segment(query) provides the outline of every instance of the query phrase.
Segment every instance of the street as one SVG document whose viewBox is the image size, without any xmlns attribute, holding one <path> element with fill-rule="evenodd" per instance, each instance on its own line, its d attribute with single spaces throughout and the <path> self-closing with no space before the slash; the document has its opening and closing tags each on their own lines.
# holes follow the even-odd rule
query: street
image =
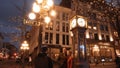
<svg viewBox="0 0 120 68">
<path fill-rule="evenodd" d="M 0 61 L 0 68 L 24 68 L 22 67 L 23 65 L 24 64 L 16 63 L 15 60 L 4 60 Z M 90 65 L 90 68 L 116 68 L 116 65 L 113 63 L 108 63 L 106 64 L 102 65 L 104 64 L 93 65 L 95 64 Z M 33 68 L 31 66 L 25 65 L 25 68 Z M 58 68 L 59 67 L 55 64 L 54 63 L 54 68 Z"/>
<path fill-rule="evenodd" d="M 0 62 L 0 68 L 22 68 L 23 65 L 15 62 L 15 60 L 3 60 L 1 61 Z M 32 68 L 27 66 L 26 66 L 25 68 Z"/>
<path fill-rule="evenodd" d="M 90 68 L 116 68 L 116 64 L 114 63 L 103 63 L 105 64 L 100 63 L 100 64 L 95 65 L 97 64 L 90 64 Z"/>
<path fill-rule="evenodd" d="M 3 60 L 1 61 L 0 62 L 0 68 L 17 68 L 18 66 L 19 65 L 15 64 L 15 61 L 11 60 Z"/>
<path fill-rule="evenodd" d="M 24 64 L 18 63 L 17 64 L 15 60 L 9 60 L 8 59 L 0 61 L 0 68 L 23 68 L 23 65 Z M 32 66 L 25 64 L 25 67 L 24 68 L 32 68 Z M 55 63 L 54 68 L 58 68 L 58 64 L 57 66 Z"/>
</svg>

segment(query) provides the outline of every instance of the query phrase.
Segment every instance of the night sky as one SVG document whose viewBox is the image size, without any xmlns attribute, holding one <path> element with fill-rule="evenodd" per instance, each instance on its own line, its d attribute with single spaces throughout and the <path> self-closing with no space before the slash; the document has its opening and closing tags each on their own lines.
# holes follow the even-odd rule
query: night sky
<svg viewBox="0 0 120 68">
<path fill-rule="evenodd" d="M 20 11 L 14 6 L 17 5 L 17 6 L 22 7 L 23 5 L 23 0 L 0 0 L 0 23 L 6 21 L 8 21 L 8 17 L 11 16 L 11 17 L 14 16 L 12 17 L 19 15 L 20 13 Z M 31 8 L 34 1 L 35 0 L 26 0 L 27 2 L 27 9 L 29 10 Z M 62 0 L 55 0 L 54 1 L 56 4 L 60 4 L 58 3 Z M 14 5 L 14 4 L 15 4 L 15 5 Z"/>
<path fill-rule="evenodd" d="M 6 36 L 4 40 L 5 41 L 11 42 L 9 41 L 11 41 L 8 37 L 7 35 L 11 35 L 10 34 L 14 35 L 15 33 L 19 33 L 20 31 L 16 26 L 19 24 L 11 21 L 9 21 L 11 17 L 13 17 L 21 15 L 21 12 L 14 6 L 16 5 L 21 8 L 23 5 L 24 0 L 0 0 L 0 32 L 8 34 L 4 36 Z M 32 7 L 32 3 L 33 5 L 34 0 L 26 0 L 27 2 L 26 6 L 27 4 L 27 8 L 28 12 Z M 60 0 L 54 0 L 55 4 L 59 5 L 58 4 L 62 1 Z M 106 0 L 109 1 L 111 0 Z"/>
<path fill-rule="evenodd" d="M 0 0 L 0 32 L 8 34 L 8 35 L 11 34 L 19 33 L 20 30 L 16 27 L 18 24 L 10 20 L 12 19 L 9 18 L 21 15 L 21 11 L 20 11 L 14 6 L 16 5 L 21 8 L 23 7 L 23 4 L 24 0 Z M 29 11 L 32 7 L 32 3 L 33 5 L 34 0 L 26 0 L 27 2 L 26 6 L 27 4 L 26 8 L 27 6 L 27 11 Z M 5 41 L 9 42 L 12 41 L 8 38 L 7 34 L 4 40 Z M 55 4 L 59 5 L 58 4 L 62 1 L 60 0 L 54 0 Z"/>
</svg>

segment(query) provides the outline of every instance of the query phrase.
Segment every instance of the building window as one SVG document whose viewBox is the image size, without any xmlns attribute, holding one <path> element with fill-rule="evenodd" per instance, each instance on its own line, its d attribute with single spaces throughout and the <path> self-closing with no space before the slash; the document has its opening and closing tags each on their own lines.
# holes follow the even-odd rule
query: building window
<svg viewBox="0 0 120 68">
<path fill-rule="evenodd" d="M 92 15 L 92 19 L 96 19 L 96 13 L 93 13 Z"/>
<path fill-rule="evenodd" d="M 92 19 L 96 19 L 96 14 L 95 13 L 91 13 L 90 18 Z"/>
<path fill-rule="evenodd" d="M 63 35 L 62 38 L 62 44 L 65 45 L 69 45 L 69 35 Z"/>
<path fill-rule="evenodd" d="M 92 26 L 92 22 L 88 22 L 88 25 L 91 26 Z"/>
<path fill-rule="evenodd" d="M 53 20 L 49 25 L 49 29 L 52 30 L 53 30 Z"/>
<path fill-rule="evenodd" d="M 110 41 L 110 39 L 109 35 L 106 35 L 106 41 Z"/>
<path fill-rule="evenodd" d="M 69 35 L 66 35 L 66 45 L 69 45 Z"/>
<path fill-rule="evenodd" d="M 62 20 L 65 20 L 65 13 L 62 13 Z"/>
<path fill-rule="evenodd" d="M 91 32 L 89 33 L 90 39 L 94 39 L 92 38 L 94 37 L 92 33 Z"/>
<path fill-rule="evenodd" d="M 94 35 L 94 39 L 97 40 L 98 40 L 98 34 L 96 32 Z"/>
<path fill-rule="evenodd" d="M 45 43 L 48 43 L 48 32 L 46 32 L 45 35 Z"/>
<path fill-rule="evenodd" d="M 68 15 L 70 14 L 66 13 L 65 20 L 68 21 Z"/>
<path fill-rule="evenodd" d="M 58 21 L 56 21 L 56 31 L 59 31 L 60 29 L 60 22 Z"/>
<path fill-rule="evenodd" d="M 53 23 L 55 22 L 52 21 L 48 24 L 46 24 L 46 30 L 53 30 Z"/>
<path fill-rule="evenodd" d="M 51 33 L 45 32 L 45 43 L 53 43 L 53 33 Z"/>
<path fill-rule="evenodd" d="M 104 27 L 101 23 L 100 28 L 100 30 L 104 30 Z"/>
<path fill-rule="evenodd" d="M 102 40 L 105 40 L 104 34 L 102 34 Z"/>
<path fill-rule="evenodd" d="M 67 21 L 68 19 L 68 13 L 64 13 L 63 11 L 62 16 L 62 20 Z"/>
<path fill-rule="evenodd" d="M 97 30 L 97 24 L 95 23 L 93 23 L 93 29 L 96 30 Z"/>
<path fill-rule="evenodd" d="M 53 41 L 53 33 L 50 33 L 50 36 L 49 43 L 52 43 Z"/>
<path fill-rule="evenodd" d="M 69 32 L 69 24 L 64 22 L 62 24 L 62 31 L 65 32 Z"/>
<path fill-rule="evenodd" d="M 65 45 L 65 35 L 62 35 L 62 44 Z"/>
<path fill-rule="evenodd" d="M 92 22 L 88 22 L 88 28 L 91 29 L 92 27 Z"/>
<path fill-rule="evenodd" d="M 56 44 L 59 44 L 59 34 L 56 34 Z"/>
<path fill-rule="evenodd" d="M 66 32 L 69 32 L 69 25 L 70 24 L 66 23 Z"/>
<path fill-rule="evenodd" d="M 102 17 L 102 21 L 105 21 L 105 17 Z"/>
<path fill-rule="evenodd" d="M 57 17 L 56 15 L 57 19 L 60 19 L 60 13 L 61 12 L 57 11 Z"/>
<path fill-rule="evenodd" d="M 62 23 L 62 31 L 65 32 L 65 23 Z"/>
<path fill-rule="evenodd" d="M 117 37 L 118 37 L 118 32 L 114 32 L 114 36 Z"/>
<path fill-rule="evenodd" d="M 105 28 L 105 31 L 108 31 L 108 26 L 106 24 Z"/>
</svg>

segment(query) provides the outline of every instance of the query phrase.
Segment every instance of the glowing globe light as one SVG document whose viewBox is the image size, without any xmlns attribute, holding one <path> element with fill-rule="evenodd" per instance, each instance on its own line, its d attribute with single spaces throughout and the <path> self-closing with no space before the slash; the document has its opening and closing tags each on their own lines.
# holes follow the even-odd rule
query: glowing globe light
<svg viewBox="0 0 120 68">
<path fill-rule="evenodd" d="M 56 16 L 56 12 L 53 10 L 50 12 L 51 16 Z"/>
<path fill-rule="evenodd" d="M 37 17 L 36 16 L 34 13 L 30 13 L 29 16 L 30 19 L 33 20 Z"/>
<path fill-rule="evenodd" d="M 44 0 L 37 0 L 37 1 L 40 5 L 43 1 Z"/>
<path fill-rule="evenodd" d="M 48 0 L 47 3 L 48 6 L 52 7 L 54 3 L 53 2 L 52 0 Z"/>
<path fill-rule="evenodd" d="M 39 4 L 38 6 L 35 2 L 33 5 L 33 11 L 37 13 L 41 11 L 40 10 Z"/>
<path fill-rule="evenodd" d="M 45 19 L 45 23 L 47 23 L 47 25 L 50 21 L 51 20 L 50 17 L 46 16 Z"/>
</svg>

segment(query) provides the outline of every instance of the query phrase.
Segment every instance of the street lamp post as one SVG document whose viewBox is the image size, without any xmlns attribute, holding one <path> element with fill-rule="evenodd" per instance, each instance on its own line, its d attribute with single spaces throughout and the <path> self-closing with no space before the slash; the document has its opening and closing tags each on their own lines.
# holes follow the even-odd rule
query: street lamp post
<svg viewBox="0 0 120 68">
<path fill-rule="evenodd" d="M 78 67 L 83 68 L 89 68 L 87 67 L 88 65 L 86 62 L 86 44 L 85 33 L 87 25 L 87 21 L 86 18 L 82 17 L 84 16 L 75 15 L 70 21 L 70 28 L 73 34 L 73 39 L 72 37 L 73 41 L 73 53 L 74 65 L 73 63 L 74 67 L 75 68 L 80 68 Z"/>
<path fill-rule="evenodd" d="M 22 43 L 20 48 L 22 52 L 22 62 L 23 64 L 22 68 L 26 67 L 25 66 L 24 60 L 25 58 L 26 51 L 30 50 L 29 49 L 29 43 L 28 45 L 27 41 L 23 41 L 23 43 Z"/>
<path fill-rule="evenodd" d="M 31 13 L 29 13 L 29 19 L 36 22 L 33 25 L 35 24 L 35 26 L 39 26 L 38 49 L 40 49 L 42 45 L 42 28 L 43 26 L 42 25 L 43 25 L 43 23 L 46 23 L 48 26 L 49 22 L 51 21 L 50 16 L 55 16 L 56 15 L 56 12 L 53 10 L 55 8 L 53 7 L 54 4 L 53 0 L 37 0 L 33 4 L 32 12 Z M 37 24 L 37 25 L 36 25 Z"/>
</svg>

